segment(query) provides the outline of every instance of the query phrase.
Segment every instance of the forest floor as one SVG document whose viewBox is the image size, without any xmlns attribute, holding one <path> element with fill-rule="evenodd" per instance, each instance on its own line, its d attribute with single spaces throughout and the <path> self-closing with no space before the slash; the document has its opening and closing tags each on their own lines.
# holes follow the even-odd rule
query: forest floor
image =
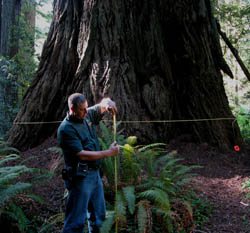
<svg viewBox="0 0 250 233">
<path fill-rule="evenodd" d="M 206 200 L 212 205 L 212 212 L 207 223 L 200 229 L 193 230 L 194 232 L 205 233 L 250 233 L 250 199 L 246 199 L 246 195 L 249 190 L 242 189 L 242 185 L 245 181 L 250 179 L 250 148 L 248 147 L 244 149 L 241 153 L 232 151 L 233 152 L 223 153 L 219 152 L 217 148 L 212 148 L 205 144 L 198 145 L 191 143 L 178 143 L 173 147 L 178 150 L 178 154 L 184 159 L 185 164 L 192 165 L 200 165 L 203 167 L 196 171 L 197 176 L 194 177 L 190 185 L 202 199 Z"/>
<path fill-rule="evenodd" d="M 242 152 L 221 153 L 216 149 L 204 144 L 199 145 L 187 142 L 173 141 L 170 145 L 171 149 L 177 150 L 179 156 L 183 158 L 186 165 L 200 165 L 203 167 L 196 170 L 197 176 L 194 177 L 190 185 L 196 192 L 199 197 L 209 202 L 212 208 L 212 212 L 207 223 L 200 229 L 196 228 L 192 233 L 250 233 L 250 199 L 246 199 L 246 190 L 242 189 L 242 183 L 250 178 L 250 148 L 248 147 Z M 25 159 L 25 164 L 29 167 L 35 167 L 49 170 L 54 172 L 54 176 L 34 185 L 33 192 L 43 197 L 45 203 L 39 204 L 32 201 L 24 201 L 30 210 L 29 215 L 33 216 L 39 212 L 42 219 L 47 219 L 56 214 L 63 211 L 64 202 L 63 198 L 64 188 L 60 173 L 62 166 L 62 160 L 58 152 L 52 148 L 56 145 L 55 139 L 50 139 L 41 145 L 33 149 L 28 150 L 22 153 L 22 158 Z"/>
</svg>

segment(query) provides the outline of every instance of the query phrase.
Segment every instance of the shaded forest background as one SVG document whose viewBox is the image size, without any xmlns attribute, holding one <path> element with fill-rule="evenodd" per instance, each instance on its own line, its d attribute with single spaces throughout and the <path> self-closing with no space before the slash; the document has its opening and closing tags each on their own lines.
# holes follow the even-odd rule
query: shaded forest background
<svg viewBox="0 0 250 233">
<path fill-rule="evenodd" d="M 135 137 L 126 138 L 123 134 L 118 134 L 119 144 L 125 148 L 120 157 L 119 170 L 119 198 L 114 199 L 114 161 L 106 160 L 104 165 L 105 171 L 105 195 L 107 199 L 108 207 L 109 223 L 105 223 L 106 231 L 115 222 L 119 223 L 120 232 L 157 232 L 217 232 L 248 232 L 250 225 L 249 199 L 250 195 L 249 162 L 250 124 L 250 83 L 224 40 L 220 38 L 223 55 L 232 72 L 223 73 L 223 81 L 231 109 L 238 122 L 243 140 L 243 148 L 235 147 L 225 154 L 206 143 L 196 144 L 180 139 L 172 140 L 169 145 L 161 144 L 150 144 L 143 147 L 137 146 Z M 32 81 L 37 75 L 43 44 L 47 37 L 52 18 L 53 0 L 8 0 L 0 0 L 0 134 L 0 229 L 7 229 L 7 233 L 24 233 L 60 232 L 63 222 L 64 186 L 59 172 L 63 165 L 61 149 L 56 146 L 56 141 L 52 138 L 37 147 L 27 150 L 22 153 L 5 142 L 16 115 L 20 109 Z M 249 70 L 250 66 L 250 40 L 249 36 L 250 4 L 248 0 L 213 0 L 212 5 L 212 11 L 226 36 Z M 113 140 L 111 129 L 102 124 L 100 142 L 105 150 Z M 114 212 L 114 206 L 120 206 L 118 212 Z M 194 178 L 193 169 L 198 173 L 198 177 Z M 166 218 L 156 212 L 165 213 Z M 178 159 L 180 154 L 185 160 Z M 198 164 L 202 166 L 192 166 Z"/>
<path fill-rule="evenodd" d="M 38 66 L 41 49 L 41 43 L 45 40 L 52 17 L 52 1 L 23 1 L 21 6 L 21 1 L 10 1 L 4 4 L 7 10 L 3 9 L 1 17 L 5 18 L 5 14 L 9 16 L 6 19 L 1 21 L 1 64 L 0 68 L 1 76 L 1 107 L 1 116 L 3 120 L 0 123 L 0 133 L 1 137 L 5 137 L 13 122 L 22 102 L 23 97 L 35 74 Z M 249 6 L 248 1 L 213 1 L 213 11 L 220 23 L 222 29 L 227 35 L 232 44 L 237 50 L 247 68 L 249 68 Z M 246 131 L 247 125 L 244 119 L 249 115 L 249 84 L 237 62 L 226 44 L 221 38 L 221 43 L 224 56 L 233 73 L 235 79 L 231 79 L 228 75 L 224 74 L 223 78 L 231 109 L 233 110 L 234 115 L 238 117 L 240 125 L 244 138 L 248 137 Z M 45 23 L 41 26 L 42 21 L 47 23 L 44 29 Z M 40 49 L 37 48 L 40 42 Z"/>
</svg>

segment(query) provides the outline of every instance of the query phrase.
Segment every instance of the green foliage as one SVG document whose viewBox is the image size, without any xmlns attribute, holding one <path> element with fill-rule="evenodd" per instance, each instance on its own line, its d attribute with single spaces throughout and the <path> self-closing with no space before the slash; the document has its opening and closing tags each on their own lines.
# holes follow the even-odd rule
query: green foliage
<svg viewBox="0 0 250 233">
<path fill-rule="evenodd" d="M 169 198 L 166 192 L 161 189 L 157 188 L 153 188 L 142 192 L 139 194 L 139 198 L 144 199 L 146 199 L 154 203 L 155 207 L 156 207 L 167 215 L 169 215 L 170 211 L 170 205 Z"/>
<path fill-rule="evenodd" d="M 250 178 L 248 179 L 242 184 L 242 188 L 246 190 L 247 192 L 246 197 L 250 199 Z"/>
<path fill-rule="evenodd" d="M 151 224 L 150 220 L 151 221 L 152 216 L 150 204 L 148 201 L 140 201 L 138 204 L 137 218 L 138 226 L 138 233 L 143 233 L 148 230 L 152 228 Z"/>
<path fill-rule="evenodd" d="M 109 201 L 114 203 L 114 214 L 112 214 L 112 218 L 108 218 L 104 224 L 106 230 L 102 232 L 108 232 L 107 229 L 111 229 L 110 232 L 114 232 L 114 225 L 118 222 L 119 232 L 182 232 L 187 232 L 190 227 L 184 228 L 180 223 L 177 229 L 175 225 L 177 215 L 179 219 L 183 217 L 174 207 L 176 200 L 179 202 L 184 193 L 184 186 L 194 175 L 191 171 L 199 166 L 188 167 L 180 163 L 182 160 L 176 157 L 177 151 L 166 152 L 166 144 L 160 143 L 156 143 L 144 146 L 135 146 L 136 139 L 135 136 L 126 140 L 118 134 L 117 138 L 122 139 L 120 145 L 121 149 L 121 153 L 118 160 L 119 181 L 118 185 L 119 189 L 115 198 Z M 114 180 L 114 160 L 104 160 L 104 174 L 106 178 L 106 187 L 111 193 L 115 193 Z M 112 131 L 106 126 L 102 124 L 102 138 L 101 143 L 105 149 L 112 142 Z M 190 226 L 192 226 L 192 212 L 191 205 L 186 204 L 188 201 L 183 199 L 182 208 L 189 213 Z M 159 225 L 152 219 L 163 222 Z M 123 227 L 132 225 L 135 228 L 129 227 L 125 228 Z"/>
<path fill-rule="evenodd" d="M 210 217 L 212 212 L 212 208 L 211 204 L 203 199 L 200 199 L 198 198 L 193 200 L 192 204 L 194 211 L 194 219 L 196 226 L 200 226 L 201 228 L 209 219 L 209 215 Z"/>
<path fill-rule="evenodd" d="M 126 206 L 125 199 L 123 195 L 119 190 L 116 196 L 115 205 L 115 221 L 116 221 L 122 226 L 126 226 L 127 217 L 126 216 Z"/>
<path fill-rule="evenodd" d="M 102 225 L 101 230 L 102 233 L 107 233 L 111 232 L 111 231 L 114 221 L 115 214 L 114 211 L 107 211 L 106 218 L 106 219 Z"/>
<path fill-rule="evenodd" d="M 28 172 L 32 172 L 33 170 L 23 165 L 6 166 L 6 164 L 15 160 L 19 158 L 19 155 L 13 154 L 9 155 L 5 155 L 7 150 L 3 150 L 7 148 L 10 151 L 18 151 L 13 148 L 6 147 L 2 148 L 2 149 L 2 154 L 0 158 L 0 213 L 4 216 L 11 221 L 17 222 L 20 232 L 26 232 L 27 226 L 29 222 L 26 216 L 21 208 L 14 204 L 13 200 L 17 195 L 26 191 L 31 187 L 30 183 L 19 182 L 18 179 L 21 175 Z"/>
<path fill-rule="evenodd" d="M 9 154 L 11 155 L 2 156 L 1 154 L 0 159 L 1 157 L 0 163 L 0 165 L 1 167 L 4 163 L 9 162 L 13 160 L 15 160 L 19 158 L 20 156 L 16 154 Z"/>
<path fill-rule="evenodd" d="M 13 70 L 16 66 L 15 62 L 4 57 L 0 56 L 0 113 L 1 111 L 0 120 L 0 137 L 3 137 L 11 126 L 11 122 L 13 121 L 15 116 L 17 113 L 18 109 L 18 105 L 16 97 L 16 95 L 18 87 L 16 76 Z"/>
<path fill-rule="evenodd" d="M 219 20 L 221 24 L 222 29 L 226 32 L 232 44 L 239 50 L 245 64 L 249 67 L 250 65 L 250 59 L 248 51 L 249 49 L 249 42 L 247 38 L 249 31 L 249 21 L 250 9 L 248 1 L 237 0 L 233 0 L 225 2 L 222 2 L 214 0 L 213 2 L 214 8 L 214 12 L 216 16 Z"/>
<path fill-rule="evenodd" d="M 101 233 L 115 232 L 115 225 L 118 224 L 118 233 L 138 232 L 149 233 L 157 233 L 161 232 L 170 233 L 181 233 L 190 232 L 193 226 L 193 215 L 199 226 L 207 216 L 205 212 L 206 207 L 200 199 L 189 197 L 187 192 L 185 186 L 193 176 L 192 169 L 199 167 L 195 166 L 188 167 L 182 164 L 182 159 L 178 158 L 176 151 L 167 152 L 165 143 L 156 143 L 143 146 L 135 146 L 137 140 L 134 136 L 127 139 L 122 135 L 121 130 L 117 136 L 117 140 L 121 148 L 121 152 L 118 161 L 119 180 L 118 187 L 118 191 L 115 196 L 114 175 L 114 161 L 111 157 L 103 160 L 105 181 L 105 186 L 106 197 L 109 196 L 107 205 L 108 209 L 106 219 L 102 225 Z M 101 123 L 102 136 L 100 140 L 103 149 L 107 149 L 113 140 L 112 129 Z M 54 225 L 58 222 L 62 221 L 63 213 L 60 213 L 58 218 L 55 216 L 56 221 L 49 220 L 44 223 L 39 232 L 51 232 Z M 57 149 L 51 148 L 50 150 L 57 152 Z"/>
<path fill-rule="evenodd" d="M 5 136 L 15 118 L 24 95 L 34 76 L 38 65 L 38 55 L 35 54 L 35 49 L 36 41 L 42 38 L 45 39 L 45 33 L 30 23 L 30 16 L 37 11 L 35 7 L 48 1 L 43 0 L 36 3 L 35 1 L 23 0 L 21 10 L 17 20 L 17 24 L 11 28 L 10 47 L 15 48 L 16 52 L 12 57 L 4 57 L 0 56 L 0 105 L 0 112 L 2 113 L 0 117 L 0 136 Z M 51 13 L 47 14 L 43 14 L 40 11 L 41 15 L 51 21 Z"/>
<path fill-rule="evenodd" d="M 113 141 L 113 135 L 111 127 L 109 127 L 102 122 L 100 124 L 100 136 L 99 141 L 101 146 L 103 150 L 108 149 Z M 103 169 L 105 172 L 105 174 L 108 178 L 109 176 L 109 184 L 114 187 L 114 157 L 110 157 L 103 160 Z M 123 145 L 125 142 L 125 137 L 120 133 L 123 131 L 119 130 L 118 131 L 116 140 L 119 145 Z M 120 126 L 120 122 L 118 122 L 117 124 L 117 128 L 118 130 Z"/>
<path fill-rule="evenodd" d="M 212 2 L 215 16 L 218 20 L 221 26 L 222 31 L 226 33 L 227 36 L 232 44 L 237 50 L 239 55 L 248 69 L 250 69 L 250 60 L 249 51 L 250 47 L 249 34 L 249 21 L 250 11 L 249 0 L 229 0 L 225 1 L 213 0 Z M 230 68 L 234 75 L 234 81 L 225 76 L 224 81 L 225 85 L 225 89 L 230 102 L 230 105 L 238 107 L 240 105 L 244 104 L 248 104 L 250 94 L 248 82 L 249 82 L 241 70 L 241 69 L 232 54 L 230 50 L 224 42 L 225 41 L 221 40 L 222 48 L 224 56 Z"/>
<path fill-rule="evenodd" d="M 5 166 L 6 163 L 19 158 L 19 156 L 17 155 L 9 155 L 5 156 L 1 156 L 0 159 L 0 208 L 2 208 L 14 197 L 19 193 L 24 191 L 31 187 L 31 183 L 22 183 L 17 181 L 17 178 L 24 173 L 31 172 L 32 172 L 32 169 L 28 168 L 27 167 L 23 165 L 9 166 Z"/>
<path fill-rule="evenodd" d="M 18 164 L 18 160 L 20 156 L 16 154 L 7 154 L 14 152 L 18 153 L 20 152 L 16 149 L 8 146 L 5 142 L 1 141 L 0 144 L 1 151 L 0 158 L 0 211 L 1 221 L 5 220 L 9 223 L 18 227 L 18 230 L 22 233 L 28 232 L 33 233 L 37 232 L 35 224 L 29 220 L 25 212 L 22 208 L 19 202 L 21 196 L 28 200 L 28 199 L 34 201 L 38 203 L 43 203 L 43 199 L 39 196 L 30 193 L 30 189 L 35 178 L 39 177 L 41 172 L 39 169 L 29 168 L 24 165 Z M 20 182 L 20 177 L 25 174 L 35 174 L 35 172 L 39 172 L 28 182 Z"/>
<path fill-rule="evenodd" d="M 10 153 L 13 153 L 14 157 L 17 153 L 18 154 L 21 152 L 17 149 L 12 147 L 6 146 L 2 146 L 4 147 L 0 148 L 0 156 L 4 156 L 6 155 L 10 156 L 13 155 Z"/>
<path fill-rule="evenodd" d="M 35 25 L 30 24 L 28 15 L 35 11 L 35 7 L 34 2 L 25 0 L 22 3 L 21 13 L 20 14 L 18 24 L 17 26 L 13 28 L 13 41 L 18 44 L 18 51 L 12 59 L 13 59 L 16 65 L 14 72 L 16 73 L 19 87 L 18 89 L 19 93 L 19 98 L 22 98 L 32 79 L 34 77 L 35 71 L 37 67 L 37 63 L 34 56 L 35 34 Z"/>
<path fill-rule="evenodd" d="M 53 226 L 57 224 L 58 223 L 59 223 L 63 222 L 64 217 L 64 213 L 60 213 L 56 214 L 52 216 L 47 220 L 45 221 L 38 231 L 38 233 L 53 233 L 54 231 Z"/>
<path fill-rule="evenodd" d="M 111 143 L 113 143 L 113 135 L 112 128 L 108 125 L 103 122 L 100 122 L 100 136 L 99 140 L 103 150 L 108 149 Z M 121 125 L 121 122 L 117 122 L 117 124 L 116 126 L 118 130 L 116 139 L 118 144 L 121 145 L 125 144 L 126 140 L 124 136 L 122 133 L 123 130 L 120 129 Z"/>
<path fill-rule="evenodd" d="M 135 192 L 135 187 L 133 186 L 127 186 L 123 188 L 123 193 L 127 203 L 129 212 L 132 216 L 133 215 L 135 211 L 135 203 L 136 199 Z"/>
<path fill-rule="evenodd" d="M 0 195 L 1 199 L 0 204 L 0 208 L 4 207 L 8 201 L 13 198 L 18 194 L 26 190 L 31 187 L 31 184 L 25 183 L 17 183 L 13 184 L 8 187 L 4 186 L 1 183 L 0 191 Z M 4 188 L 5 188 L 5 190 L 1 190 Z M 6 183 L 6 180 L 5 181 Z"/>
<path fill-rule="evenodd" d="M 125 182 L 128 183 L 136 183 L 137 181 L 140 170 L 140 166 L 137 161 L 134 148 L 130 145 L 129 144 L 125 144 L 122 148 L 123 154 L 123 156 L 121 160 L 122 165 L 122 169 L 120 169 L 120 179 Z"/>
<path fill-rule="evenodd" d="M 213 210 L 213 206 L 212 205 L 207 199 L 198 197 L 197 194 L 191 190 L 185 194 L 182 198 L 182 202 L 188 204 L 186 205 L 191 205 L 187 208 L 191 209 L 189 211 L 191 214 L 194 221 L 194 226 L 195 224 L 196 228 L 202 228 L 207 221 L 208 223 L 209 218 L 211 215 Z"/>
<path fill-rule="evenodd" d="M 19 231 L 22 233 L 28 232 L 30 223 L 29 219 L 27 217 L 23 211 L 20 207 L 13 203 L 9 204 L 11 205 L 8 205 L 2 214 L 3 214 L 12 222 L 16 222 L 18 226 Z"/>
<path fill-rule="evenodd" d="M 245 141 L 249 143 L 250 141 L 250 111 L 247 111 L 247 109 L 241 108 L 240 109 L 237 115 L 237 121 L 239 125 L 241 131 L 242 137 L 243 137 Z"/>
</svg>

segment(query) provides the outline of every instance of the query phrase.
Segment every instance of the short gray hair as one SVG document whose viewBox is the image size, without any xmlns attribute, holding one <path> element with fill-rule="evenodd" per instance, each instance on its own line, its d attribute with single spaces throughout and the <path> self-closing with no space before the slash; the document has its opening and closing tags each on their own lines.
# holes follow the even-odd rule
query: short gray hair
<svg viewBox="0 0 250 233">
<path fill-rule="evenodd" d="M 69 110 L 73 104 L 73 108 L 77 109 L 80 103 L 81 104 L 85 102 L 86 102 L 86 98 L 83 94 L 79 93 L 73 93 L 75 94 L 71 94 L 68 98 L 68 104 Z"/>
</svg>

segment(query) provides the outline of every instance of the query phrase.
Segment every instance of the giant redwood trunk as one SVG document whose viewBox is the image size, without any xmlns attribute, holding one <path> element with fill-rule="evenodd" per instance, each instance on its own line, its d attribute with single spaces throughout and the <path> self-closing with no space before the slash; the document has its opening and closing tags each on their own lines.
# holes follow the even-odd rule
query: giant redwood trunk
<svg viewBox="0 0 250 233">
<path fill-rule="evenodd" d="M 54 15 L 49 34 L 43 49 L 41 60 L 37 74 L 25 96 L 22 107 L 16 118 L 15 122 L 45 122 L 62 120 L 67 110 L 66 100 L 69 94 L 76 92 L 84 92 L 91 104 L 97 102 L 104 96 L 110 96 L 117 102 L 119 110 L 118 120 L 174 120 L 228 117 L 233 117 L 228 104 L 223 85 L 221 70 L 231 75 L 230 71 L 222 56 L 217 30 L 212 14 L 209 0 L 112 0 L 55 0 L 54 5 Z M 205 142 L 225 148 L 229 148 L 235 143 L 241 141 L 238 126 L 229 120 L 216 121 L 157 123 L 128 123 L 123 125 L 128 134 L 137 134 L 142 141 L 166 141 L 179 135 L 188 134 L 197 142 Z M 54 124 L 15 124 L 10 131 L 9 141 L 12 145 L 23 149 L 34 146 L 53 134 L 58 125 Z"/>
</svg>

